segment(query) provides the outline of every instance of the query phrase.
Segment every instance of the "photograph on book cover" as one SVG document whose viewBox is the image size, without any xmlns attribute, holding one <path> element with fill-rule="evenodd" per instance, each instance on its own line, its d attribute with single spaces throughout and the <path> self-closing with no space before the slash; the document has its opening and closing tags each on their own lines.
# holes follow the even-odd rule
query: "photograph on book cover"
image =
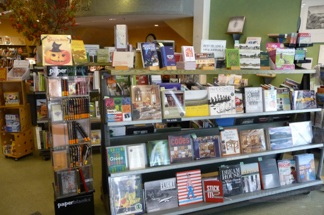
<svg viewBox="0 0 324 215">
<path fill-rule="evenodd" d="M 311 35 L 311 41 L 314 43 L 320 43 L 324 42 L 324 21 L 323 23 L 324 15 L 324 1 L 322 0 L 302 0 L 301 5 L 300 15 L 301 19 L 301 25 L 299 31 L 301 33 L 310 33 Z"/>
</svg>

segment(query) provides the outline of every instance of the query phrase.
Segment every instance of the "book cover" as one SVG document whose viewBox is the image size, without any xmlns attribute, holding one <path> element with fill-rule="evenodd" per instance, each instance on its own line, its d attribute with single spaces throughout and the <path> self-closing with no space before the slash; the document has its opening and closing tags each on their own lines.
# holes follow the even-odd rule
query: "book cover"
<svg viewBox="0 0 324 215">
<path fill-rule="evenodd" d="M 244 88 L 245 92 L 244 96 L 245 102 L 245 112 L 248 113 L 254 113 L 263 112 L 263 103 L 262 88 L 260 87 L 247 87 L 249 88 Z"/>
<path fill-rule="evenodd" d="M 131 101 L 130 97 L 116 97 L 112 98 L 106 98 L 104 99 L 106 110 L 106 118 L 107 122 L 116 122 L 131 121 L 132 117 L 131 116 Z"/>
<path fill-rule="evenodd" d="M 275 64 L 276 69 L 295 69 L 294 61 L 295 53 L 295 49 L 276 49 Z"/>
<path fill-rule="evenodd" d="M 260 180 L 259 167 L 258 163 L 248 163 L 250 164 L 245 164 L 241 165 L 241 171 L 243 186 L 243 193 L 255 192 L 256 191 L 261 190 L 261 184 Z"/>
<path fill-rule="evenodd" d="M 127 162 L 126 151 L 126 147 L 124 146 L 119 146 L 117 147 L 108 147 L 106 148 L 107 158 L 107 162 L 109 170 L 110 173 L 123 171 L 127 170 Z"/>
<path fill-rule="evenodd" d="M 266 52 L 270 53 L 268 52 L 278 49 L 284 49 L 285 47 L 283 43 L 267 43 L 266 46 Z"/>
<path fill-rule="evenodd" d="M 183 46 L 181 47 L 182 49 L 183 61 L 186 62 L 191 61 L 195 61 L 195 56 L 194 47 L 192 46 Z"/>
<path fill-rule="evenodd" d="M 162 59 L 163 67 L 170 66 L 176 66 L 175 58 L 174 54 L 174 50 L 172 46 L 164 46 L 160 48 L 161 50 Z"/>
<path fill-rule="evenodd" d="M 204 158 L 221 157 L 220 147 L 219 136 L 217 135 L 213 136 L 198 137 L 194 139 L 193 139 L 195 154 L 195 160 L 204 159 Z"/>
<path fill-rule="evenodd" d="M 226 68 L 235 67 L 240 67 L 240 59 L 239 50 L 237 49 L 226 49 Z"/>
<path fill-rule="evenodd" d="M 185 91 L 185 107 L 186 117 L 209 116 L 208 96 L 208 94 L 207 90 L 191 90 L 189 91 Z"/>
<path fill-rule="evenodd" d="M 286 88 L 277 88 L 277 111 L 291 110 L 290 97 L 290 90 Z"/>
<path fill-rule="evenodd" d="M 161 90 L 162 86 L 163 88 L 164 86 L 165 90 L 171 90 L 175 91 L 179 90 L 180 92 L 181 88 L 181 84 L 179 83 L 160 83 L 158 84 Z"/>
<path fill-rule="evenodd" d="M 109 61 L 109 50 L 107 49 L 97 49 L 97 63 L 108 63 Z"/>
<path fill-rule="evenodd" d="M 119 52 L 114 51 L 116 52 L 112 52 L 112 65 L 113 67 L 118 66 L 127 66 L 129 68 L 133 68 L 134 64 L 134 53 L 132 52 L 125 52 L 117 51 Z"/>
<path fill-rule="evenodd" d="M 158 85 L 137 85 L 131 87 L 132 93 L 132 114 L 133 120 L 145 120 L 160 119 L 162 118 L 161 109 L 160 93 Z"/>
<path fill-rule="evenodd" d="M 75 65 L 79 64 L 88 63 L 88 61 L 85 48 L 84 46 L 84 42 L 81 40 L 72 40 L 71 43 L 72 48 L 72 52 L 73 60 Z"/>
<path fill-rule="evenodd" d="M 242 194 L 243 192 L 243 187 L 241 173 L 241 168 L 239 164 L 235 165 L 233 165 L 223 166 L 219 167 L 220 181 L 222 181 L 223 191 L 223 193 L 224 197 L 225 197 Z"/>
<path fill-rule="evenodd" d="M 145 195 L 145 200 L 147 213 L 163 210 L 178 207 L 178 192 L 177 187 L 176 178 L 171 178 L 167 179 L 147 182 L 144 183 Z"/>
<path fill-rule="evenodd" d="M 314 154 L 303 154 L 299 155 L 294 155 L 294 159 L 296 162 L 297 180 L 298 183 L 307 182 L 307 181 L 316 180 L 315 162 L 314 158 Z"/>
<path fill-rule="evenodd" d="M 109 184 L 110 200 L 110 207 L 111 215 L 119 215 L 136 214 L 140 214 L 144 213 L 144 203 L 142 185 L 142 180 L 141 175 L 127 175 L 129 176 L 115 177 L 109 177 L 108 180 Z"/>
<path fill-rule="evenodd" d="M 157 140 L 153 141 L 148 141 L 147 145 L 146 143 L 146 148 L 148 159 L 148 164 L 149 162 L 150 167 L 156 166 L 169 165 L 170 163 L 169 145 L 167 140 Z"/>
<path fill-rule="evenodd" d="M 127 146 L 127 150 L 128 162 L 129 170 L 144 169 L 146 166 L 146 155 L 145 144 L 138 144 L 134 145 L 129 145 Z"/>
<path fill-rule="evenodd" d="M 62 196 L 76 194 L 78 193 L 78 188 L 77 177 L 78 177 L 75 170 L 70 170 L 72 171 L 65 171 L 57 172 L 58 182 L 59 192 L 60 196 Z"/>
<path fill-rule="evenodd" d="M 51 118 L 52 122 L 63 121 L 63 114 L 61 104 L 51 104 Z"/>
<path fill-rule="evenodd" d="M 235 99 L 236 113 L 244 113 L 244 107 L 243 98 L 243 94 L 241 93 L 235 93 Z"/>
<path fill-rule="evenodd" d="M 148 79 L 147 75 L 133 75 L 132 78 L 132 84 L 135 85 L 148 85 Z"/>
<path fill-rule="evenodd" d="M 222 182 L 217 180 L 217 178 L 210 178 L 212 179 L 206 178 L 208 179 L 203 179 L 203 187 L 204 201 L 207 202 L 220 203 L 224 202 L 223 195 L 223 193 Z"/>
<path fill-rule="evenodd" d="M 269 160 L 258 161 L 259 165 L 259 169 L 261 181 L 262 189 L 269 189 L 277 187 L 280 187 L 280 182 L 278 170 L 276 160 L 274 159 L 267 159 Z"/>
<path fill-rule="evenodd" d="M 143 67 L 145 68 L 151 66 L 159 66 L 159 62 L 155 43 L 141 43 L 141 49 L 142 57 Z"/>
<path fill-rule="evenodd" d="M 231 129 L 224 129 L 224 130 L 220 132 L 221 142 L 221 150 L 222 156 L 229 156 L 234 155 L 241 154 L 240 143 L 239 139 L 238 130 L 235 128 Z"/>
<path fill-rule="evenodd" d="M 278 111 L 277 110 L 277 91 L 275 90 L 263 90 L 264 112 Z"/>
<path fill-rule="evenodd" d="M 247 37 L 246 42 L 246 44 L 250 44 L 261 45 L 261 37 Z"/>
<path fill-rule="evenodd" d="M 264 129 L 253 129 L 255 130 L 250 130 L 240 131 L 240 137 L 241 147 L 242 153 L 252 153 L 257 152 L 266 151 L 266 142 L 264 134 Z"/>
<path fill-rule="evenodd" d="M 58 65 L 74 65 L 72 64 L 71 43 L 71 36 L 69 35 L 54 35 L 42 34 L 41 37 L 42 48 L 43 54 L 43 66 Z"/>
<path fill-rule="evenodd" d="M 101 130 L 91 130 L 91 144 L 94 145 L 100 145 L 101 143 Z"/>
<path fill-rule="evenodd" d="M 304 122 L 299 122 L 289 123 L 289 126 L 291 130 L 292 136 L 293 146 L 297 146 L 301 145 L 310 144 L 312 143 L 313 135 L 312 126 L 312 122 L 310 121 L 306 121 Z"/>
<path fill-rule="evenodd" d="M 36 99 L 36 103 L 37 115 L 37 121 L 46 120 L 48 120 L 48 111 L 47 106 L 46 99 Z"/>
<path fill-rule="evenodd" d="M 193 159 L 193 155 L 192 142 L 190 134 L 186 134 L 188 135 L 176 136 L 168 136 L 169 147 L 170 151 L 170 155 L 171 163 L 175 163 L 186 162 L 190 161 Z"/>
<path fill-rule="evenodd" d="M 118 50 L 122 50 L 127 49 L 128 41 L 128 30 L 127 25 L 121 24 L 119 24 L 115 26 L 114 30 L 115 30 L 114 34 L 115 38 L 115 48 Z"/>
<path fill-rule="evenodd" d="M 234 90 L 234 86 L 221 86 L 217 87 L 208 87 L 207 89 L 208 93 L 208 97 L 209 111 L 210 115 L 234 114 L 236 113 L 235 96 Z"/>
<path fill-rule="evenodd" d="M 7 74 L 8 72 L 6 67 L 4 68 L 0 68 L 0 81 L 7 81 Z"/>
<path fill-rule="evenodd" d="M 261 52 L 260 55 L 260 66 L 263 67 L 268 67 L 270 66 L 270 62 L 269 53 L 265 52 Z"/>
<path fill-rule="evenodd" d="M 305 90 L 306 91 L 300 90 L 296 90 L 291 92 L 292 110 L 293 110 L 312 109 L 317 108 L 316 99 L 316 93 L 312 90 L 309 91 Z"/>
<path fill-rule="evenodd" d="M 268 147 L 272 150 L 288 148 L 293 147 L 292 135 L 291 130 L 289 126 L 283 126 L 285 127 L 268 128 L 268 143 L 270 143 L 270 147 Z"/>
<path fill-rule="evenodd" d="M 174 118 L 181 118 L 186 116 L 184 100 L 185 99 L 184 96 L 185 96 L 184 91 L 179 91 L 167 90 L 163 90 L 165 91 L 161 91 L 162 105 L 162 107 L 163 119 Z"/>
<path fill-rule="evenodd" d="M 200 169 L 196 169 L 198 170 L 194 170 L 181 172 L 176 173 L 177 182 L 178 190 L 178 194 L 179 206 L 183 206 L 198 203 L 203 201 L 201 178 L 201 173 Z"/>
<path fill-rule="evenodd" d="M 281 186 L 288 185 L 294 183 L 296 183 L 297 179 L 297 174 L 296 170 L 295 161 L 291 159 L 292 160 L 278 160 L 278 169 L 279 173 L 280 183 Z"/>
</svg>

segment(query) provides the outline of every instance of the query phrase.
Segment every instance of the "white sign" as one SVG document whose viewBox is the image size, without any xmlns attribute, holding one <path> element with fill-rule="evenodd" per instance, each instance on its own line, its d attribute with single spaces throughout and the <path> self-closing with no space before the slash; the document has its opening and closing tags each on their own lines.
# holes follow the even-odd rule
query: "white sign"
<svg viewBox="0 0 324 215">
<path fill-rule="evenodd" d="M 226 40 L 202 40 L 201 43 L 201 53 L 214 53 L 214 57 L 217 58 L 225 58 L 226 42 Z"/>
<path fill-rule="evenodd" d="M 87 53 L 89 53 L 89 56 L 97 56 L 97 49 L 100 49 L 99 45 L 91 45 L 85 44 L 84 46 Z"/>
</svg>

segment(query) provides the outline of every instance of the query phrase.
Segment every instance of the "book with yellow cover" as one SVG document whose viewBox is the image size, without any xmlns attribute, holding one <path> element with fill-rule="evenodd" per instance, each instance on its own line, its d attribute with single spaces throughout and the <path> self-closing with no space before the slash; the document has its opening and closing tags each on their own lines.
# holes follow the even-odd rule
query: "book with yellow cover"
<svg viewBox="0 0 324 215">
<path fill-rule="evenodd" d="M 85 43 L 81 40 L 72 40 L 71 42 L 72 48 L 72 52 L 73 60 L 75 65 L 80 64 L 87 63 L 88 61 L 84 44 Z"/>
<path fill-rule="evenodd" d="M 189 91 L 185 91 L 185 107 L 186 117 L 192 117 L 205 116 L 209 116 L 208 97 L 207 90 L 191 90 Z"/>
</svg>

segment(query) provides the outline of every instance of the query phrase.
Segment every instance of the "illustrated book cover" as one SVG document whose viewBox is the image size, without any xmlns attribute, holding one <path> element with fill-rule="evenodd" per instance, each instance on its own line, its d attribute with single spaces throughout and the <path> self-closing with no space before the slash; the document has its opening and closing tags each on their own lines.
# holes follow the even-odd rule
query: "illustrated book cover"
<svg viewBox="0 0 324 215">
<path fill-rule="evenodd" d="M 209 111 L 210 115 L 234 114 L 236 113 L 235 97 L 234 86 L 220 86 L 218 87 L 208 87 L 207 89 L 208 93 L 208 97 Z"/>
<path fill-rule="evenodd" d="M 252 153 L 257 152 L 266 151 L 266 140 L 264 134 L 264 129 L 253 129 L 255 130 L 250 130 L 240 131 L 240 138 L 241 146 L 241 150 L 243 154 L 248 153 Z"/>
<path fill-rule="evenodd" d="M 128 166 L 130 171 L 131 170 L 144 169 L 146 166 L 147 161 L 146 156 L 146 148 L 144 143 L 142 144 L 128 145 L 127 148 Z"/>
<path fill-rule="evenodd" d="M 266 160 L 258 161 L 259 165 L 259 169 L 261 181 L 262 189 L 269 189 L 277 187 L 280 187 L 280 182 L 278 170 L 276 160 L 274 159 L 270 159 Z"/>
<path fill-rule="evenodd" d="M 172 46 L 163 46 L 161 47 L 160 47 L 162 59 L 162 63 L 163 67 L 170 66 L 176 66 L 175 58 L 174 54 L 174 50 Z"/>
<path fill-rule="evenodd" d="M 244 88 L 245 92 L 244 98 L 245 100 L 245 112 L 248 113 L 254 113 L 263 112 L 263 103 L 262 88 L 260 87 L 246 87 L 248 88 Z"/>
<path fill-rule="evenodd" d="M 155 43 L 141 43 L 141 50 L 143 66 L 145 68 L 151 66 L 159 66 L 159 62 L 157 52 Z"/>
<path fill-rule="evenodd" d="M 188 90 L 190 91 L 185 91 L 185 107 L 186 117 L 209 116 L 208 96 L 208 94 L 207 90 Z"/>
<path fill-rule="evenodd" d="M 235 93 L 235 99 L 236 113 L 244 113 L 244 109 L 243 94 L 241 93 Z"/>
<path fill-rule="evenodd" d="M 269 146 L 268 148 L 272 150 L 288 148 L 293 147 L 293 143 L 291 130 L 289 126 L 286 126 L 282 127 L 268 128 L 267 133 L 267 137 Z"/>
<path fill-rule="evenodd" d="M 137 85 L 131 87 L 132 93 L 132 114 L 133 120 L 145 120 L 160 119 L 162 118 L 161 109 L 160 93 L 158 85 Z"/>
<path fill-rule="evenodd" d="M 80 64 L 88 63 L 87 55 L 86 52 L 84 44 L 85 43 L 81 40 L 72 40 L 71 43 L 72 48 L 72 52 L 73 60 L 75 65 Z"/>
<path fill-rule="evenodd" d="M 292 158 L 291 160 L 278 160 L 278 169 L 279 173 L 280 183 L 281 186 L 288 185 L 294 183 L 296 183 L 297 179 L 297 175 L 295 162 Z"/>
<path fill-rule="evenodd" d="M 167 209 L 178 207 L 178 191 L 177 187 L 176 178 L 170 178 L 168 179 L 161 180 L 146 182 L 144 184 L 146 209 L 148 213 Z"/>
<path fill-rule="evenodd" d="M 241 172 L 243 184 L 243 193 L 255 192 L 256 191 L 261 190 L 261 184 L 260 180 L 259 167 L 258 163 L 248 163 L 250 164 L 245 164 L 241 165 Z"/>
<path fill-rule="evenodd" d="M 78 193 L 78 189 L 77 176 L 76 170 L 72 170 L 70 171 L 63 171 L 55 173 L 57 174 L 57 175 L 59 191 L 60 196 L 62 196 L 76 194 Z"/>
<path fill-rule="evenodd" d="M 195 154 L 195 160 L 204 159 L 204 158 L 221 157 L 220 146 L 219 136 L 217 135 L 213 136 L 198 137 L 193 139 Z"/>
<path fill-rule="evenodd" d="M 289 126 L 291 130 L 292 136 L 293 146 L 305 145 L 306 144 L 311 144 L 313 139 L 312 122 L 310 121 L 306 121 L 304 122 L 297 122 L 289 123 Z"/>
<path fill-rule="evenodd" d="M 127 170 L 127 162 L 126 147 L 124 146 L 120 146 L 116 147 L 108 147 L 106 148 L 107 158 L 107 162 L 109 170 L 110 173 L 123 171 Z"/>
<path fill-rule="evenodd" d="M 111 98 L 104 98 L 105 105 L 106 109 L 106 121 L 109 122 L 117 122 L 130 121 L 132 120 L 131 107 L 131 102 L 130 97 L 115 97 Z"/>
<path fill-rule="evenodd" d="M 185 107 L 184 101 L 185 97 L 184 91 L 164 90 L 165 91 L 161 91 L 162 105 L 162 109 L 163 117 L 164 119 L 173 118 L 181 118 L 186 116 Z"/>
<path fill-rule="evenodd" d="M 109 50 L 107 49 L 97 49 L 97 63 L 108 63 L 109 61 Z"/>
<path fill-rule="evenodd" d="M 108 180 L 109 184 L 110 200 L 110 207 L 111 215 L 119 215 L 136 214 L 140 214 L 144 213 L 144 203 L 142 185 L 142 180 L 141 175 L 126 175 L 128 176 L 116 177 L 109 177 Z"/>
<path fill-rule="evenodd" d="M 263 90 L 264 111 L 267 112 L 273 111 L 277 111 L 277 91 L 275 90 Z"/>
<path fill-rule="evenodd" d="M 220 181 L 222 181 L 223 191 L 223 193 L 224 197 L 225 197 L 242 194 L 243 192 L 243 187 L 241 173 L 241 168 L 239 164 L 235 165 L 233 165 L 223 166 L 219 167 Z"/>
<path fill-rule="evenodd" d="M 203 202 L 203 194 L 201 177 L 201 173 L 200 169 L 196 169 L 198 170 L 194 170 L 181 172 L 176 173 L 177 182 L 178 190 L 178 194 L 179 206 L 182 206 Z"/>
<path fill-rule="evenodd" d="M 313 90 L 307 91 L 300 90 L 296 90 L 289 93 L 291 93 L 291 98 L 292 110 L 296 110 L 311 109 L 317 108 L 316 99 L 316 94 Z"/>
<path fill-rule="evenodd" d="M 48 111 L 46 99 L 36 99 L 37 116 L 37 120 L 40 121 L 44 120 L 48 120 Z"/>
<path fill-rule="evenodd" d="M 101 130 L 91 130 L 91 144 L 94 145 L 100 145 L 101 143 Z"/>
<path fill-rule="evenodd" d="M 157 166 L 168 165 L 170 164 L 170 160 L 169 145 L 167 140 L 156 140 L 154 141 L 148 141 L 148 143 L 146 145 L 146 149 L 148 158 L 148 162 L 150 166 L 150 167 Z"/>
<path fill-rule="evenodd" d="M 237 49 L 226 49 L 226 68 L 235 67 L 240 67 L 240 59 L 239 50 Z"/>
<path fill-rule="evenodd" d="M 169 147 L 170 151 L 170 155 L 171 163 L 175 163 L 186 162 L 193 160 L 193 152 L 191 135 L 189 134 L 185 135 L 179 136 L 168 136 Z"/>
<path fill-rule="evenodd" d="M 224 129 L 224 130 L 220 132 L 221 142 L 221 146 L 220 144 L 222 156 L 229 156 L 234 155 L 241 154 L 240 143 L 239 139 L 238 130 L 235 128 L 231 129 Z"/>
<path fill-rule="evenodd" d="M 294 159 L 296 163 L 297 179 L 297 181 L 298 183 L 305 182 L 313 180 L 316 180 L 315 162 L 314 158 L 314 154 L 302 154 L 300 155 L 294 155 Z"/>
<path fill-rule="evenodd" d="M 277 111 L 291 110 L 290 97 L 290 90 L 286 88 L 277 88 Z"/>
<path fill-rule="evenodd" d="M 181 47 L 182 49 L 183 61 L 186 62 L 191 61 L 195 61 L 195 56 L 194 47 L 192 46 L 183 46 Z"/>
<path fill-rule="evenodd" d="M 203 193 L 204 201 L 207 202 L 220 203 L 224 202 L 223 196 L 223 192 L 222 181 L 217 180 L 217 178 L 206 178 L 202 180 L 203 186 Z"/>
</svg>

